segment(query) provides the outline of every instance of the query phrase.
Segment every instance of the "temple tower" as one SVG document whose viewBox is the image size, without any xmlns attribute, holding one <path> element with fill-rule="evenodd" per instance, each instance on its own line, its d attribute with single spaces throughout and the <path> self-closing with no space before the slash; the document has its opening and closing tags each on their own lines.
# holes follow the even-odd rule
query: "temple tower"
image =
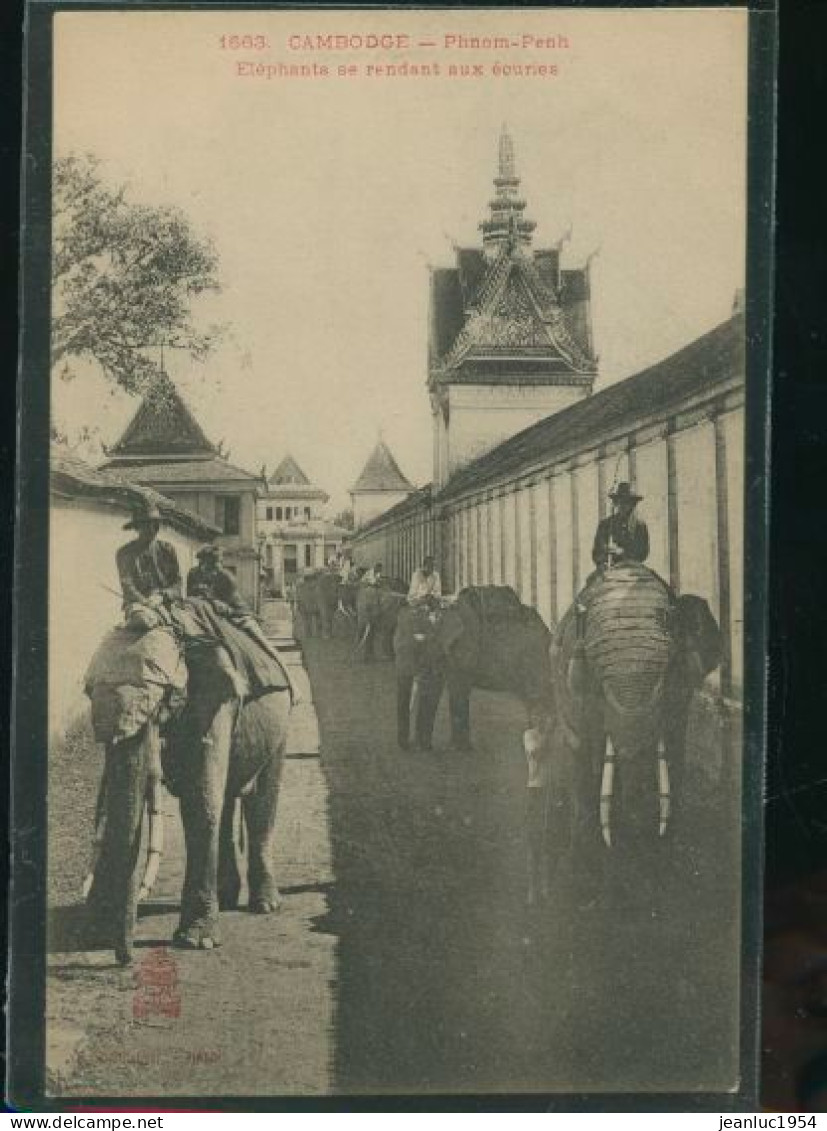
<svg viewBox="0 0 827 1131">
<path fill-rule="evenodd" d="M 482 248 L 456 248 L 456 266 L 431 270 L 428 383 L 433 417 L 435 487 L 442 488 L 454 471 L 517 432 L 591 394 L 598 370 L 592 342 L 588 267 L 561 269 L 560 247 L 533 248 L 534 222 L 525 216 L 526 202 L 521 198 L 512 137 L 504 125 L 499 142 L 498 165 L 489 217 L 481 222 Z"/>
</svg>

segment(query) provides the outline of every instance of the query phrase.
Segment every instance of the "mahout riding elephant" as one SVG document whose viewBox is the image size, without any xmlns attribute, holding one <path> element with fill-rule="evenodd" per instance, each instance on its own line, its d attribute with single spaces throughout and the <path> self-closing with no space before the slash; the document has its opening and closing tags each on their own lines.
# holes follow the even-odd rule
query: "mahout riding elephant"
<svg viewBox="0 0 827 1131">
<path fill-rule="evenodd" d="M 404 603 L 407 587 L 399 579 L 383 579 L 382 583 L 372 584 L 361 582 L 357 584 L 355 604 L 356 614 L 356 650 L 361 652 L 363 659 L 367 662 L 372 660 L 376 653 L 376 642 L 387 659 L 393 659 L 393 638 L 399 612 Z"/>
<path fill-rule="evenodd" d="M 113 714 L 113 695 L 121 719 L 140 719 L 117 734 L 106 719 L 108 733 L 99 858 L 87 901 L 105 944 L 114 946 L 117 960 L 125 965 L 131 958 L 139 886 L 138 865 L 146 801 L 150 802 L 149 854 L 154 850 L 153 807 L 161 771 L 171 792 L 179 798 L 187 855 L 179 924 L 172 941 L 183 948 L 209 949 L 220 944 L 218 912 L 238 905 L 240 879 L 232 836 L 235 805 L 240 796 L 247 835 L 249 911 L 265 914 L 278 908 L 279 896 L 273 868 L 273 849 L 279 785 L 291 705 L 290 689 L 282 679 L 244 670 L 232 644 L 239 629 L 224 624 L 224 644 L 208 637 L 200 644 L 175 642 L 186 662 L 186 701 L 171 714 L 168 692 L 147 701 L 128 694 L 124 711 L 124 689 L 92 678 L 87 680 L 97 732 L 104 716 Z M 146 641 L 166 633 L 162 654 L 168 654 L 170 631 L 162 627 L 144 634 L 140 642 L 146 655 Z M 162 729 L 166 743 L 158 760 L 159 734 Z M 203 609 L 207 602 L 187 601 L 188 608 Z M 181 681 L 173 688 L 181 699 Z M 150 657 L 155 662 L 159 653 L 157 646 Z"/>
<path fill-rule="evenodd" d="M 397 685 L 398 744 L 404 749 L 410 744 L 410 707 L 413 689 L 415 741 L 419 747 L 430 748 L 434 719 L 444 685 L 448 686 L 452 746 L 459 750 L 470 750 L 470 695 L 473 688 L 513 693 L 526 707 L 528 723 L 548 727 L 546 717 L 552 709 L 549 648 L 551 633 L 535 609 L 522 604 L 513 589 L 503 586 L 463 588 L 454 601 L 426 601 L 406 606 L 400 611 L 394 638 Z"/>
<path fill-rule="evenodd" d="M 545 789 L 549 854 L 558 857 L 568 849 L 581 861 L 603 859 L 606 848 L 627 859 L 650 852 L 673 826 L 678 806 L 682 804 L 687 724 L 693 696 L 721 660 L 720 630 L 705 600 L 695 595 L 677 596 L 654 571 L 631 560 L 596 572 L 561 620 L 550 648 L 555 709 L 541 741 L 537 731 L 527 738 L 526 748 L 537 784 Z M 544 880 L 540 873 L 549 862 L 536 855 L 531 889 Z"/>
</svg>

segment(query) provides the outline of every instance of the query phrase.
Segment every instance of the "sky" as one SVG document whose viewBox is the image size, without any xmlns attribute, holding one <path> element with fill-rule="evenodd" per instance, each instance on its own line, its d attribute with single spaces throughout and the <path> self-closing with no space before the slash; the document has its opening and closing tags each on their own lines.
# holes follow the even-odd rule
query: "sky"
<svg viewBox="0 0 827 1131">
<path fill-rule="evenodd" d="M 454 245 L 474 246 L 492 194 L 500 129 L 509 124 L 529 217 L 536 221 L 535 247 L 564 238 L 563 265 L 578 266 L 592 253 L 592 319 L 600 366 L 598 389 L 657 361 L 725 319 L 745 275 L 746 13 L 735 10 L 487 11 L 455 12 L 61 12 L 55 17 L 55 152 L 93 152 L 106 179 L 127 185 L 130 199 L 178 205 L 219 250 L 222 292 L 197 301 L 197 319 L 228 324 L 222 346 L 203 364 L 173 355 L 167 366 L 209 436 L 229 448 L 231 461 L 252 470 L 273 469 L 288 450 L 340 508 L 380 433 L 417 486 L 431 479 L 431 427 L 427 388 L 428 267 L 451 265 Z M 137 406 L 89 370 L 81 380 L 54 388 L 55 413 L 70 424 L 95 422 L 107 444 L 114 441 Z M 410 36 L 403 49 L 291 50 L 290 36 L 380 34 Z M 446 48 L 449 36 L 549 37 L 556 47 Z M 239 64 L 327 66 L 327 77 L 261 78 L 239 74 Z M 375 77 L 364 73 L 368 64 L 439 64 L 439 77 Z M 557 66 L 555 76 L 496 76 L 494 63 Z M 222 46 L 222 35 L 262 36 L 261 50 Z M 449 77 L 449 65 L 483 66 L 483 77 Z M 338 77 L 339 65 L 360 67 L 358 76 Z"/>
</svg>

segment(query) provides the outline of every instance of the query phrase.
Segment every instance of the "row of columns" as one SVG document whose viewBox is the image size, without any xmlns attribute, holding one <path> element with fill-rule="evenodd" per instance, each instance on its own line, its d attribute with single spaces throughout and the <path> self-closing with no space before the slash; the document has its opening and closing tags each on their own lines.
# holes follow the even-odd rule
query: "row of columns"
<svg viewBox="0 0 827 1131">
<path fill-rule="evenodd" d="M 678 591 L 705 597 L 721 625 L 725 652 L 719 675 L 722 695 L 738 695 L 742 676 L 744 394 L 736 391 L 704 406 L 646 425 L 571 459 L 536 470 L 527 475 L 434 508 L 425 505 L 357 541 L 360 554 L 383 548 L 387 573 L 406 581 L 428 552 L 436 557 L 446 593 L 471 585 L 511 585 L 525 603 L 533 605 L 548 624 L 558 622 L 592 570 L 591 546 L 597 524 L 609 512 L 608 492 L 616 482 L 626 478 L 644 498 L 639 510 L 649 527 L 651 547 L 648 563 Z"/>
</svg>

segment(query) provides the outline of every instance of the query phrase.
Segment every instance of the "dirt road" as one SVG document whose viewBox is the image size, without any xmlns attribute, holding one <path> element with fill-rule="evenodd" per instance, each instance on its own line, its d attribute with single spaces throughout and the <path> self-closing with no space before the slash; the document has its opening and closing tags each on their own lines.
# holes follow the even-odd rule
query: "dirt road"
<svg viewBox="0 0 827 1131">
<path fill-rule="evenodd" d="M 306 640 L 304 654 L 321 735 L 321 758 L 306 750 L 288 760 L 282 797 L 279 855 L 285 906 L 275 918 L 225 915 L 225 946 L 212 954 L 170 952 L 181 1006 L 179 1015 L 141 1018 L 134 1012 L 142 961 L 152 962 L 171 935 L 180 864 L 167 863 L 162 896 L 144 910 L 139 963 L 131 974 L 113 967 L 110 956 L 71 949 L 72 908 L 65 879 L 50 965 L 50 1011 L 54 1022 L 53 1089 L 64 1094 L 303 1094 L 389 1092 L 620 1090 L 648 1088 L 656 1078 L 663 1089 L 730 1087 L 737 1022 L 734 982 L 738 942 L 733 907 L 738 875 L 720 864 L 733 857 L 736 832 L 700 813 L 668 876 L 658 918 L 617 901 L 578 909 L 577 888 L 563 881 L 551 903 L 538 913 L 525 908 L 525 776 L 521 710 L 506 697 L 478 693 L 473 703 L 474 754 L 403 754 L 396 749 L 393 674 L 389 663 L 353 664 L 346 642 Z M 443 706 L 437 721 L 437 748 L 448 738 Z"/>
</svg>

